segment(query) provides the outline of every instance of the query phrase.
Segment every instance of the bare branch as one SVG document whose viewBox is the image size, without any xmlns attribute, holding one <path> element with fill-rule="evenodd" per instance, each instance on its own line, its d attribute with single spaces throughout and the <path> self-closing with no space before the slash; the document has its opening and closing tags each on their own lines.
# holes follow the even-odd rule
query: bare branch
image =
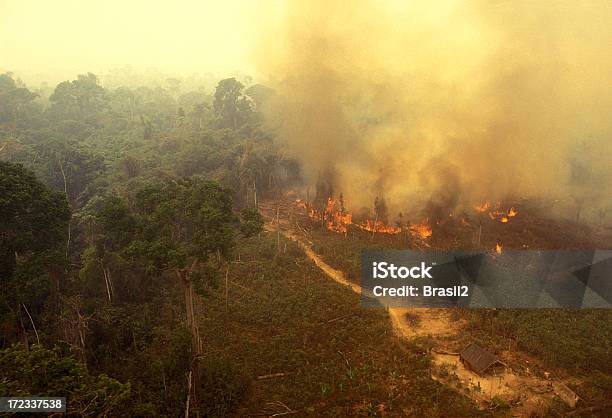
<svg viewBox="0 0 612 418">
<path fill-rule="evenodd" d="M 25 304 L 22 303 L 22 305 L 29 318 L 35 332 L 36 337 L 37 339 L 37 343 L 40 344 L 39 334 L 38 333 L 32 317 L 29 312 Z"/>
</svg>

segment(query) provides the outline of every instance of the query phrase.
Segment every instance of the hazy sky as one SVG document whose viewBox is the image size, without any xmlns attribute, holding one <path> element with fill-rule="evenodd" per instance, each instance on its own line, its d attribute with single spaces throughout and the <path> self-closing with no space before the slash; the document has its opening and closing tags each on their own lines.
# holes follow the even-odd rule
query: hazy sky
<svg viewBox="0 0 612 418">
<path fill-rule="evenodd" d="M 265 20 L 272 19 L 282 13 L 283 2 L 271 0 L 225 0 L 221 1 L 183 0 L 0 0 L 0 69 L 24 73 L 70 74 L 86 71 L 100 72 L 128 64 L 140 68 L 154 67 L 159 70 L 171 72 L 209 72 L 222 73 L 238 70 L 253 72 L 251 44 L 256 35 L 256 28 Z"/>
</svg>

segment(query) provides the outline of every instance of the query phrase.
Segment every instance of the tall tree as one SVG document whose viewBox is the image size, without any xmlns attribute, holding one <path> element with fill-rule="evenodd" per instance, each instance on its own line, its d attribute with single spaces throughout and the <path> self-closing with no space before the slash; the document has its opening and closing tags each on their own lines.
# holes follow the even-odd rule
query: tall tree
<svg viewBox="0 0 612 418">
<path fill-rule="evenodd" d="M 18 256 L 24 256 L 29 253 L 45 251 L 53 248 L 65 239 L 66 229 L 70 214 L 68 203 L 64 194 L 50 191 L 29 171 L 25 169 L 22 165 L 0 161 L 0 255 L 0 278 L 12 277 Z"/>
<path fill-rule="evenodd" d="M 11 73 L 0 74 L 0 125 L 10 123 L 13 129 L 15 129 L 23 111 L 37 96 L 36 94 L 31 92 L 20 82 L 14 79 Z"/>
<path fill-rule="evenodd" d="M 105 169 L 104 162 L 100 155 L 95 154 L 85 148 L 76 141 L 69 141 L 49 138 L 45 141 L 24 148 L 13 156 L 13 160 L 20 162 L 35 171 L 36 175 L 47 185 L 55 190 L 64 192 L 68 197 L 70 202 L 78 206 L 89 198 L 93 193 L 92 187 L 96 180 L 99 180 Z"/>
<path fill-rule="evenodd" d="M 57 265 L 62 263 L 65 258 L 57 255 L 62 249 L 66 238 L 68 222 L 70 218 L 70 210 L 64 194 L 50 191 L 21 165 L 0 161 L 0 302 L 0 317 L 6 318 L 10 321 L 19 319 L 24 338 L 27 343 L 27 334 L 23 319 L 26 313 L 34 330 L 38 336 L 32 316 L 36 317 L 51 289 L 49 277 L 58 270 Z M 10 315 L 3 311 L 8 308 Z"/>
<path fill-rule="evenodd" d="M 194 387 L 198 388 L 199 376 L 198 359 L 203 352 L 194 313 L 194 277 L 205 275 L 207 261 L 211 255 L 227 256 L 234 245 L 234 238 L 237 222 L 232 210 L 232 203 L 229 190 L 215 183 L 195 178 L 176 180 L 148 187 L 137 194 L 137 206 L 145 228 L 143 232 L 143 241 L 133 243 L 134 250 L 150 259 L 160 260 L 164 269 L 172 273 L 181 285 L 184 295 L 187 327 L 191 330 L 194 358 L 193 365 Z"/>
<path fill-rule="evenodd" d="M 213 106 L 214 110 L 219 118 L 222 127 L 235 129 L 241 126 L 250 119 L 252 110 L 251 103 L 251 99 L 243 93 L 244 86 L 234 78 L 230 78 L 219 81 L 215 91 Z"/>
<path fill-rule="evenodd" d="M 68 119 L 72 120 L 87 119 L 93 122 L 99 114 L 109 108 L 109 98 L 104 88 L 98 84 L 98 79 L 94 74 L 89 73 L 85 75 L 79 75 L 77 79 L 72 81 L 66 81 L 59 84 L 49 99 L 51 103 L 50 114 L 59 119 Z"/>
</svg>

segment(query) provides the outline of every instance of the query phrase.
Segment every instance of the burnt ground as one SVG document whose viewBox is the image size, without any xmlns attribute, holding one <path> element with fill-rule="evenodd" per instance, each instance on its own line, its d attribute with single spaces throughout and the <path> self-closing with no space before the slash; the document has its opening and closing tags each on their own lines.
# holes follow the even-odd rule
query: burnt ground
<svg viewBox="0 0 612 418">
<path fill-rule="evenodd" d="M 432 375 L 450 386 L 466 393 L 485 407 L 506 408 L 514 416 L 573 414 L 581 417 L 583 411 L 589 416 L 605 416 L 611 407 L 607 401 L 612 393 L 610 371 L 600 367 L 587 371 L 594 361 L 610 365 L 611 317 L 607 311 L 534 310 L 530 311 L 480 310 L 405 309 L 388 311 L 397 334 L 408 339 L 430 338 L 432 345 L 442 352 L 455 352 L 468 342 L 475 341 L 498 355 L 509 365 L 509 369 L 493 378 L 476 376 L 457 362 L 454 356 L 433 352 L 434 363 L 440 368 Z M 486 214 L 465 214 L 450 216 L 432 224 L 433 235 L 425 240 L 405 234 L 372 234 L 350 225 L 345 235 L 326 230 L 321 222 L 313 221 L 288 200 L 268 202 L 261 207 L 267 219 L 269 230 L 277 230 L 295 236 L 320 259 L 339 270 L 343 278 L 358 284 L 360 252 L 366 248 L 465 249 L 494 249 L 498 243 L 505 249 L 610 249 L 612 232 L 606 229 L 592 229 L 572 222 L 549 219 L 542 211 L 518 206 L 519 214 L 505 223 L 492 219 Z M 582 399 L 575 410 L 559 401 L 553 388 L 557 383 L 563 383 L 577 392 Z"/>
</svg>

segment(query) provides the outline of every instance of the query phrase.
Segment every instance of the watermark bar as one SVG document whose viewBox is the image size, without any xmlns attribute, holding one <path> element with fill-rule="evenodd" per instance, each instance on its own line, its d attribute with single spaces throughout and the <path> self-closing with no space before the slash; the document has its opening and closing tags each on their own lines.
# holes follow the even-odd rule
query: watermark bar
<svg viewBox="0 0 612 418">
<path fill-rule="evenodd" d="M 38 413 L 61 412 L 66 412 L 66 397 L 41 397 L 33 396 L 31 397 L 0 397 L 0 412 L 27 413 Z"/>
<path fill-rule="evenodd" d="M 612 308 L 612 250 L 560 250 L 556 251 L 510 250 L 501 252 L 452 251 L 373 250 L 363 252 L 361 268 L 361 304 L 368 307 L 454 307 L 477 308 Z"/>
</svg>

